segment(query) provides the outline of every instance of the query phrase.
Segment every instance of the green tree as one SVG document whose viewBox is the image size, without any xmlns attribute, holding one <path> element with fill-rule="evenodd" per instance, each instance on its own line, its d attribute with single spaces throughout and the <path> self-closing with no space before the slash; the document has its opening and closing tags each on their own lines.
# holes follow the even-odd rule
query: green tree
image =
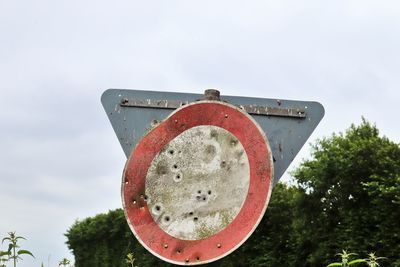
<svg viewBox="0 0 400 267">
<path fill-rule="evenodd" d="M 384 255 L 393 260 L 398 258 L 398 253 L 400 249 L 400 205 L 399 201 L 400 193 L 399 175 L 400 171 L 400 145 L 380 136 L 377 127 L 364 120 L 359 126 L 353 125 L 344 133 L 320 140 L 313 146 L 312 158 L 303 162 L 293 174 L 302 192 L 299 199 L 297 213 L 298 223 L 295 230 L 297 237 L 298 260 L 306 262 L 306 266 L 319 266 L 323 263 L 332 261 L 332 256 L 337 250 L 345 249 L 366 253 L 370 251 L 375 251 L 380 255 Z"/>
</svg>

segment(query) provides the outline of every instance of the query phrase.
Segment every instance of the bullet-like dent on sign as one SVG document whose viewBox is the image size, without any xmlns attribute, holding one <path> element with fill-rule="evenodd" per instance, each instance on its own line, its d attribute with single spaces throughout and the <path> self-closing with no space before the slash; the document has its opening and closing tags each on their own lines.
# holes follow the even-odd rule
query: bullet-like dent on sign
<svg viewBox="0 0 400 267">
<path fill-rule="evenodd" d="M 197 240 L 209 237 L 219 232 L 229 225 L 238 214 L 246 198 L 250 179 L 249 161 L 243 146 L 237 138 L 225 129 L 216 126 L 204 125 L 190 128 L 182 133 L 166 144 L 154 158 L 148 170 L 144 194 L 152 201 L 147 203 L 151 215 L 162 230 L 174 237 L 185 240 Z"/>
</svg>

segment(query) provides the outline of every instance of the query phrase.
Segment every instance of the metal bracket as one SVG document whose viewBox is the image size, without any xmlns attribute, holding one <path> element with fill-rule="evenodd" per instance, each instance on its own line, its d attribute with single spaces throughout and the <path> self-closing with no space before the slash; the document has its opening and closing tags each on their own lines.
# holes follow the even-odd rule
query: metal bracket
<svg viewBox="0 0 400 267">
<path fill-rule="evenodd" d="M 306 118 L 306 114 L 305 110 L 300 109 L 296 108 L 281 108 L 264 106 L 252 105 L 235 105 L 250 114 L 257 115 L 284 117 L 298 118 L 302 119 Z M 144 99 L 129 98 L 123 98 L 120 103 L 120 107 L 135 107 L 165 109 L 176 109 L 189 103 L 189 101 L 164 100 Z"/>
</svg>

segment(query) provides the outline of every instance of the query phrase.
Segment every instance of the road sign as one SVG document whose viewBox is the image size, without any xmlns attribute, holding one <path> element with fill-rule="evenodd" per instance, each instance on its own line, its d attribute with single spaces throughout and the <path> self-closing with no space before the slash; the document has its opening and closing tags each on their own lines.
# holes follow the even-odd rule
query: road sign
<svg viewBox="0 0 400 267">
<path fill-rule="evenodd" d="M 124 208 L 130 227 L 140 242 L 153 254 L 166 261 L 176 264 L 202 264 L 217 260 L 233 251 L 247 239 L 261 220 L 267 206 L 272 187 L 273 164 L 271 151 L 264 133 L 258 125 L 247 113 L 232 105 L 218 101 L 205 100 L 186 105 L 178 109 L 143 137 L 137 145 L 127 162 L 123 177 L 122 191 Z"/>
<path fill-rule="evenodd" d="M 268 138 L 274 161 L 274 184 L 276 184 L 321 120 L 324 115 L 324 108 L 319 102 L 305 101 L 259 98 L 221 95 L 221 100 L 242 108 L 251 115 L 263 130 Z M 117 89 L 109 89 L 104 92 L 101 101 L 125 154 L 127 158 L 142 136 L 158 123 L 164 119 L 175 109 L 183 105 L 203 98 L 203 94 L 197 94 L 166 92 Z"/>
<path fill-rule="evenodd" d="M 324 112 L 322 105 L 312 102 L 225 96 L 219 97 L 219 91 L 207 90 L 205 95 L 188 94 L 148 91 L 110 89 L 103 93 L 102 102 L 124 151 L 129 158 L 124 169 L 122 185 L 122 198 L 126 217 L 133 232 L 138 239 L 151 253 L 164 260 L 175 264 L 190 265 L 202 264 L 214 261 L 232 252 L 244 242 L 255 229 L 262 218 L 268 203 L 273 185 L 277 182 L 323 116 Z"/>
</svg>

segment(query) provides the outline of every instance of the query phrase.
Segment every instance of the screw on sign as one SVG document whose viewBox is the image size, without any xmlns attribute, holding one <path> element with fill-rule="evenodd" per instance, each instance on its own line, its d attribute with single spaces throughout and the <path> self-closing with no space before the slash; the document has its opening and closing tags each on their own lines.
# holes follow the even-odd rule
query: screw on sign
<svg viewBox="0 0 400 267">
<path fill-rule="evenodd" d="M 253 232 L 262 218 L 267 207 L 274 181 L 274 167 L 272 151 L 266 135 L 257 122 L 245 110 L 256 111 L 263 110 L 266 116 L 274 115 L 291 119 L 305 118 L 305 113 L 296 112 L 296 109 L 281 109 L 274 107 L 266 107 L 262 109 L 252 106 L 243 108 L 221 101 L 218 90 L 206 90 L 203 100 L 182 102 L 164 100 L 160 101 L 127 99 L 118 92 L 119 105 L 128 107 L 133 105 L 137 108 L 161 108 L 165 109 L 180 106 L 144 134 L 131 151 L 124 170 L 122 185 L 122 197 L 126 218 L 131 229 L 140 243 L 156 256 L 168 262 L 183 265 L 193 265 L 209 263 L 227 255 L 240 246 Z M 115 104 L 115 112 L 125 120 L 128 114 L 120 111 Z M 113 124 L 118 136 L 117 127 Z M 278 143 L 280 151 L 282 145 Z"/>
</svg>

